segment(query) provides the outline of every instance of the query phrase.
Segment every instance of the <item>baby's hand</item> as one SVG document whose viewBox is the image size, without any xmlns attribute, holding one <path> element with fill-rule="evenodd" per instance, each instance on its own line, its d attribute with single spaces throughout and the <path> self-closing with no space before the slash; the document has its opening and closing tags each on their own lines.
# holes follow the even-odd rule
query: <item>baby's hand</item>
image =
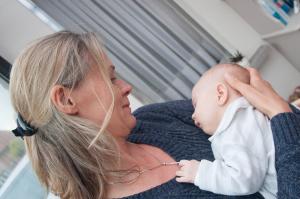
<svg viewBox="0 0 300 199">
<path fill-rule="evenodd" d="M 197 172 L 198 166 L 200 162 L 196 160 L 189 160 L 191 161 L 186 160 L 182 160 L 179 162 L 179 166 L 181 166 L 180 171 L 179 169 L 176 173 L 176 176 L 179 176 L 176 179 L 177 182 L 181 182 L 194 183 L 194 180 L 196 176 Z"/>
</svg>

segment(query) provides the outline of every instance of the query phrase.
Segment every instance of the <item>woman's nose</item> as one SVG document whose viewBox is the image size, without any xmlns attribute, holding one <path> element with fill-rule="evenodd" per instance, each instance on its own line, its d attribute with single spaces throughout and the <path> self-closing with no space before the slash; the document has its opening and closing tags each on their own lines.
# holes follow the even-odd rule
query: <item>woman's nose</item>
<svg viewBox="0 0 300 199">
<path fill-rule="evenodd" d="M 122 94 L 122 95 L 126 96 L 130 94 L 132 90 L 132 86 L 125 81 L 123 80 L 121 80 L 121 89 L 120 87 Z"/>
</svg>

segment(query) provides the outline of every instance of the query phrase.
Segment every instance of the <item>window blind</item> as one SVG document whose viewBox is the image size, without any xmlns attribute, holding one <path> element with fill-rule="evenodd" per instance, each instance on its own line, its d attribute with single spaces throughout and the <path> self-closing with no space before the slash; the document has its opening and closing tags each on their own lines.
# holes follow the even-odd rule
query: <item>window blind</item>
<svg viewBox="0 0 300 199">
<path fill-rule="evenodd" d="M 103 40 L 109 56 L 112 60 L 117 70 L 117 74 L 132 85 L 134 89 L 132 93 L 144 103 L 160 102 L 169 100 L 190 98 L 192 88 L 203 72 L 219 62 L 228 52 L 221 46 L 200 26 L 172 0 L 87 0 L 83 1 L 77 0 L 66 0 L 62 1 L 52 0 L 33 0 L 34 3 L 67 30 L 69 30 L 80 33 L 90 31 L 98 33 Z"/>
</svg>

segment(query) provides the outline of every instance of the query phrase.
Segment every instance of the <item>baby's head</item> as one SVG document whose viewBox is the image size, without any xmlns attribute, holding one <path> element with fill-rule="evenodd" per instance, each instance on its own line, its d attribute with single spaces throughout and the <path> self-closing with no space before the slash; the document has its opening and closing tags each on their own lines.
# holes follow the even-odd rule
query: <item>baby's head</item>
<svg viewBox="0 0 300 199">
<path fill-rule="evenodd" d="M 226 108 L 232 101 L 241 96 L 238 92 L 229 86 L 226 82 L 224 78 L 224 74 L 227 73 L 248 84 L 250 83 L 250 76 L 248 71 L 244 68 L 236 64 L 218 64 L 203 74 L 199 81 L 197 82 L 192 91 L 192 97 L 193 105 L 195 109 L 192 117 L 196 125 L 204 130 L 207 134 L 212 135 L 216 130 L 221 120 Z"/>
</svg>

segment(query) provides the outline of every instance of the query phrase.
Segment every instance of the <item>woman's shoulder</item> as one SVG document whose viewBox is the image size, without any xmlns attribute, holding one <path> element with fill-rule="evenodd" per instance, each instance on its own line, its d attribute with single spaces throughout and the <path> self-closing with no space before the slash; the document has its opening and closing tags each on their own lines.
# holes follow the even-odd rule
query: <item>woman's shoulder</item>
<svg viewBox="0 0 300 199">
<path fill-rule="evenodd" d="M 128 139 L 131 142 L 148 144 L 162 149 L 177 160 L 184 159 L 212 159 L 212 155 L 209 140 L 208 142 L 208 137 L 202 130 L 195 126 L 191 116 L 192 116 L 193 108 L 190 100 L 182 100 L 178 101 L 174 101 L 163 103 L 148 105 L 138 110 L 134 113 L 137 119 L 137 125 L 132 131 Z"/>
<path fill-rule="evenodd" d="M 149 134 L 151 132 L 155 132 L 155 134 L 161 134 L 165 135 L 168 134 L 172 134 L 172 132 L 175 132 L 184 128 L 187 129 L 194 129 L 195 127 L 191 117 L 193 110 L 190 100 L 179 100 L 175 101 L 171 101 L 162 103 L 157 103 L 144 106 L 138 109 L 133 113 L 137 120 L 137 126 L 133 129 L 132 133 L 141 132 Z"/>
<path fill-rule="evenodd" d="M 151 120 L 153 121 L 158 120 L 162 121 L 167 120 L 180 120 L 189 124 L 193 123 L 191 116 L 193 112 L 193 107 L 191 101 L 192 100 L 178 100 L 174 101 L 170 101 L 161 103 L 156 103 L 148 105 L 146 105 L 138 109 L 133 113 L 138 120 Z"/>
</svg>

